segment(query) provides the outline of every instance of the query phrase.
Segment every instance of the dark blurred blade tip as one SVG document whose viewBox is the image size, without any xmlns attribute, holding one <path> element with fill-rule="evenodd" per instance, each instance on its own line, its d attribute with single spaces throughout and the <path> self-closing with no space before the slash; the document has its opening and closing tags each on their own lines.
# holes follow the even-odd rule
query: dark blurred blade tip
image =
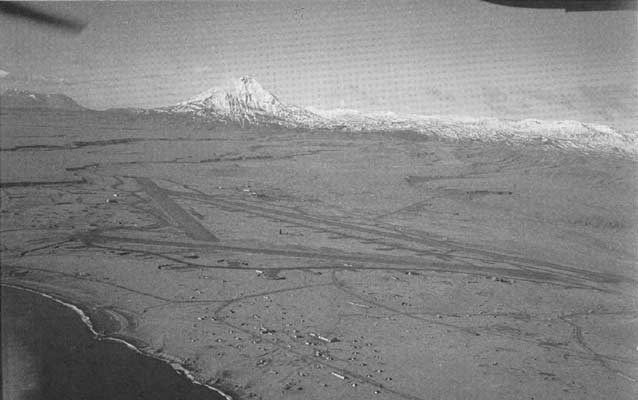
<svg viewBox="0 0 638 400">
<path fill-rule="evenodd" d="M 46 13 L 38 10 L 29 5 L 20 2 L 0 1 L 0 13 L 6 14 L 14 17 L 27 19 L 37 23 L 46 24 L 77 33 L 81 32 L 85 28 L 87 24 L 82 21 L 66 18 Z"/>
<path fill-rule="evenodd" d="M 563 9 L 568 12 L 573 11 L 601 11 L 624 10 L 634 10 L 638 9 L 638 0 L 481 0 L 483 1 L 510 7 L 530 8 L 541 9 Z"/>
</svg>

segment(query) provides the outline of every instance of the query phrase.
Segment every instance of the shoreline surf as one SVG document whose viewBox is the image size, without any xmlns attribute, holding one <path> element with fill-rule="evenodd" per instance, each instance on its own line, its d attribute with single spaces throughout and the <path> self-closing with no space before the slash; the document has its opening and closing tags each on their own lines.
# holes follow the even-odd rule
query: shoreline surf
<svg viewBox="0 0 638 400">
<path fill-rule="evenodd" d="M 175 373 L 186 378 L 191 384 L 205 388 L 227 400 L 235 400 L 232 396 L 215 387 L 200 381 L 185 367 L 171 356 L 163 354 L 151 354 L 142 350 L 124 339 L 118 338 L 101 333 L 96 330 L 94 324 L 89 316 L 81 307 L 61 299 L 57 297 L 34 289 L 19 285 L 6 283 L 0 283 L 0 287 L 5 288 L 10 288 L 19 291 L 25 292 L 39 296 L 52 301 L 72 311 L 79 317 L 80 321 L 89 331 L 93 340 L 100 341 L 105 341 L 122 344 L 129 350 L 133 351 L 137 354 L 150 359 L 159 361 L 167 365 L 173 369 Z"/>
</svg>

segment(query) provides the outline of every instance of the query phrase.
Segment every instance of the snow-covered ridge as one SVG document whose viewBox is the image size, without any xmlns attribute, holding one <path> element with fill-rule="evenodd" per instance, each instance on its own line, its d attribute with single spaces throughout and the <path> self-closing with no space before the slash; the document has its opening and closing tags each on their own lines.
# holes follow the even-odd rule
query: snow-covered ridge
<svg viewBox="0 0 638 400">
<path fill-rule="evenodd" d="M 284 104 L 252 78 L 242 77 L 223 87 L 212 88 L 174 106 L 162 108 L 163 112 L 187 113 L 214 120 L 229 121 L 258 125 L 267 124 L 296 128 L 327 129 L 356 132 L 375 131 L 412 131 L 442 139 L 521 143 L 540 143 L 558 147 L 600 152 L 618 152 L 635 156 L 638 152 L 635 133 L 622 133 L 603 125 L 583 123 L 576 121 L 546 121 L 531 119 L 515 121 L 492 118 L 479 118 L 455 116 L 427 116 L 408 114 L 398 114 L 390 111 L 366 113 L 348 109 L 323 110 L 309 107 L 305 108 Z"/>
<path fill-rule="evenodd" d="M 549 121 L 534 119 L 528 119 L 516 121 L 485 117 L 481 118 L 457 116 L 442 116 L 402 115 L 391 112 L 361 113 L 355 110 L 323 110 L 312 108 L 313 112 L 351 129 L 359 131 L 372 130 L 388 131 L 393 130 L 408 130 L 447 139 L 461 140 L 498 141 L 526 143 L 541 143 L 563 148 L 570 148 L 593 151 L 630 153 L 634 155 L 638 153 L 637 133 L 619 132 L 608 126 L 570 120 L 560 121 Z"/>
</svg>

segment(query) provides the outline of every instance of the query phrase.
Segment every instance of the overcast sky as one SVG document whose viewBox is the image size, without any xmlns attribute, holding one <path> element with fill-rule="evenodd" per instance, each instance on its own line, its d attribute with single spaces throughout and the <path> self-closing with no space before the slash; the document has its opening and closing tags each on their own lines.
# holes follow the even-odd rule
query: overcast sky
<svg viewBox="0 0 638 400">
<path fill-rule="evenodd" d="M 636 12 L 567 13 L 559 10 L 533 10 L 510 8 L 474 0 L 433 0 L 408 2 L 373 1 L 323 2 L 264 2 L 60 3 L 34 4 L 40 8 L 86 20 L 89 26 L 78 36 L 0 15 L 0 88 L 19 87 L 41 91 L 67 93 L 84 105 L 95 108 L 127 106 L 151 107 L 172 104 L 235 76 L 251 75 L 286 103 L 324 108 L 341 107 L 416 113 L 476 114 L 542 117 L 553 112 L 599 120 L 630 117 L 635 114 L 638 49 Z"/>
</svg>

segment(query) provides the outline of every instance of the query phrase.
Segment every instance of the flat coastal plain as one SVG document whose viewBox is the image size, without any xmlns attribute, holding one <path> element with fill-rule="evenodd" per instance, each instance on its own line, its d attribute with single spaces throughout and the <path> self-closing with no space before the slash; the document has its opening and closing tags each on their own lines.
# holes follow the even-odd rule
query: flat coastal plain
<svg viewBox="0 0 638 400">
<path fill-rule="evenodd" d="M 13 109 L 0 113 L 1 257 L 2 283 L 43 292 L 82 307 L 101 333 L 129 341 L 146 352 L 184 365 L 196 378 L 240 399 L 634 399 L 638 393 L 638 306 L 636 248 L 638 183 L 636 160 L 629 156 L 560 150 L 546 143 L 522 144 L 438 141 L 415 133 L 355 133 L 213 126 L 120 112 L 74 112 Z"/>
</svg>

